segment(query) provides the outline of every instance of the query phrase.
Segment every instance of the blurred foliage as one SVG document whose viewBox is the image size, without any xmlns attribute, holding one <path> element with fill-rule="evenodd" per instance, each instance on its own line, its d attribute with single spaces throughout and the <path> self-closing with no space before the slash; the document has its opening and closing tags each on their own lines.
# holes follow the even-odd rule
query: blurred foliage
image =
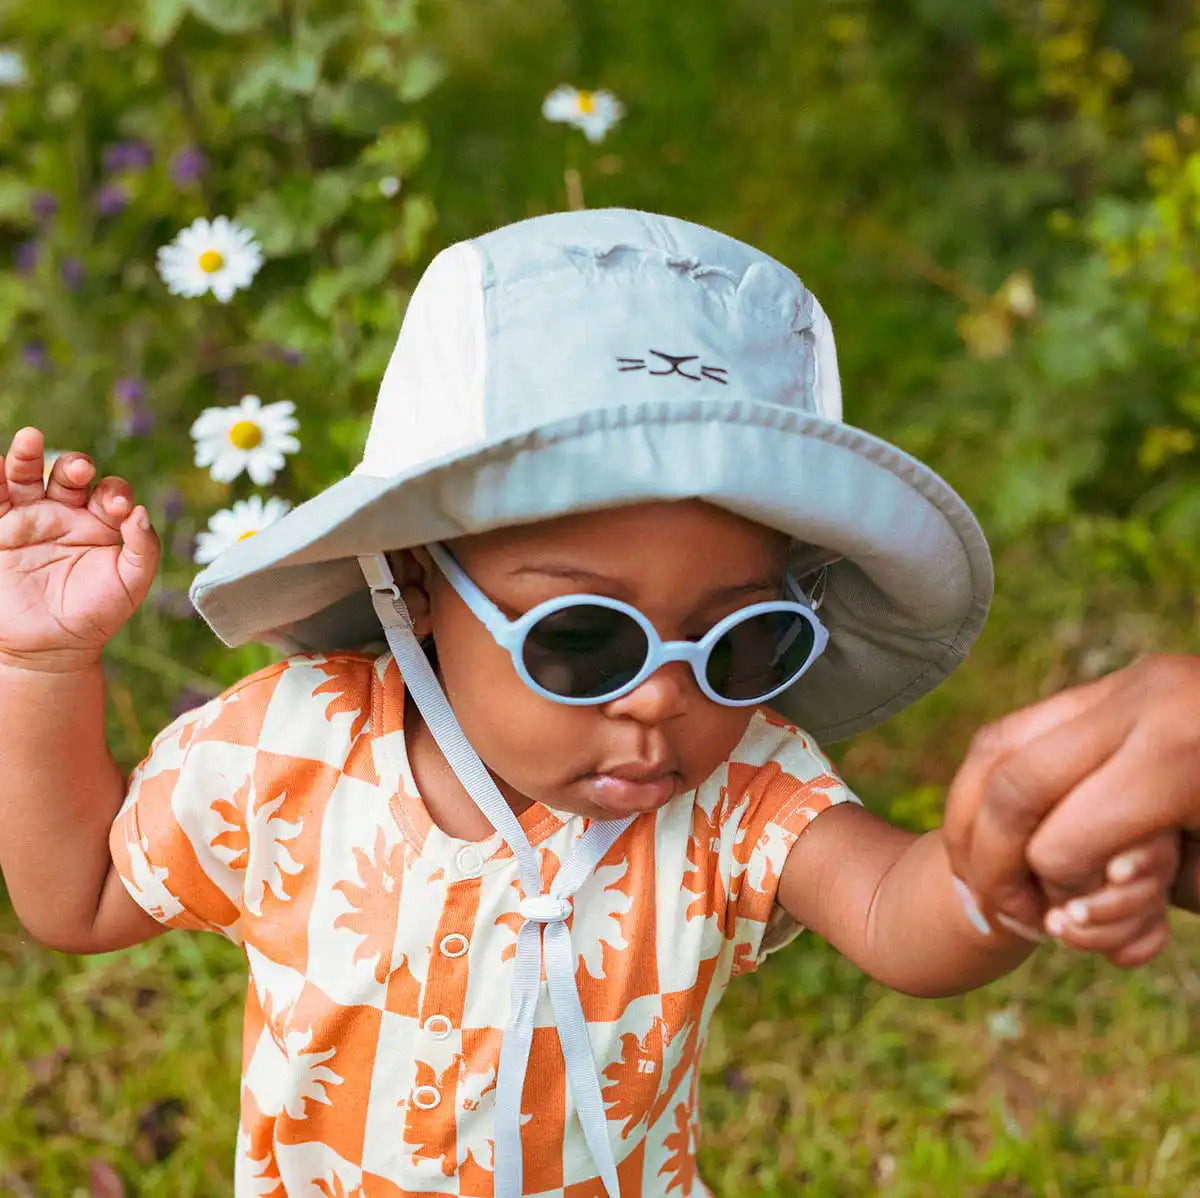
<svg viewBox="0 0 1200 1198">
<path fill-rule="evenodd" d="M 1200 310 L 1200 6 L 1193 0 L 692 0 L 343 0 L 9 1 L 0 13 L 0 44 L 25 56 L 29 82 L 0 90 L 0 441 L 26 422 L 131 479 L 163 534 L 168 554 L 152 598 L 110 648 L 110 744 L 130 766 L 173 711 L 270 659 L 265 648 L 223 649 L 186 607 L 194 532 L 250 484 L 219 485 L 192 465 L 188 427 L 202 409 L 249 393 L 296 402 L 302 446 L 271 491 L 297 503 L 356 463 L 377 385 L 416 272 L 439 246 L 571 202 L 667 211 L 748 239 L 795 268 L 821 299 L 838 333 L 847 417 L 934 464 L 977 510 L 997 553 L 997 603 L 978 650 L 938 692 L 837 752 L 839 765 L 868 801 L 915 828 L 932 825 L 961 748 L 979 723 L 1039 694 L 1115 667 L 1152 648 L 1200 648 L 1200 370 L 1194 350 Z M 704 1163 L 726 1194 L 924 1194 L 1184 1194 L 1200 1173 L 1200 1128 L 1179 1087 L 1197 978 L 1181 955 L 1127 983 L 1087 962 L 1036 966 L 965 1006 L 882 997 L 819 945 L 800 945 L 731 995 L 707 1064 L 715 1147 Z M 111 1147 L 139 1193 L 217 1194 L 210 1160 L 228 1160 L 216 1104 L 188 1095 L 186 1148 L 149 1164 L 126 1147 L 133 1106 L 152 1101 L 136 1065 L 162 1062 L 150 1038 L 122 1053 L 122 1113 L 98 1125 L 90 1089 L 21 1109 L 6 1149 L 36 1193 L 73 1193 L 83 1141 Z M 58 1035 L 97 1075 L 129 1031 L 120 1017 L 93 1038 L 83 1005 L 120 991 L 120 966 L 67 962 L 26 945 L 0 957 L 0 994 L 37 994 L 5 1022 L 40 1047 L 32 1066 L 57 1079 L 50 1045 Z M 169 296 L 154 270 L 155 250 L 198 215 L 241 219 L 262 240 L 267 265 L 228 305 Z M 188 1027 L 199 994 L 236 961 L 218 945 L 169 936 L 129 957 L 148 979 L 147 1027 Z M 538 115 L 543 96 L 562 82 L 612 89 L 627 112 L 601 145 Z M 960 1021 L 1010 999 L 1024 1012 L 1027 1038 L 1000 1051 Z M 177 1035 L 165 1044 L 167 1071 L 216 1085 L 204 1038 Z M 220 1016 L 236 1041 L 236 997 L 223 994 Z M 129 411 L 129 378 L 145 383 L 144 410 Z M 47 1014 L 65 991 L 67 1024 Z M 237 1081 L 233 1047 L 220 1075 Z"/>
</svg>

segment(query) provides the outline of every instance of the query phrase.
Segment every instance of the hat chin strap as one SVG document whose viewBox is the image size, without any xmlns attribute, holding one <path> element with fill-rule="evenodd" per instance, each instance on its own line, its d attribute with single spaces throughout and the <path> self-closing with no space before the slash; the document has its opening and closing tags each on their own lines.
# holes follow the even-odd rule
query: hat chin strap
<svg viewBox="0 0 1200 1198">
<path fill-rule="evenodd" d="M 567 922 L 572 910 L 571 898 L 633 819 L 592 820 L 559 869 L 548 894 L 543 892 L 536 856 L 521 825 L 463 732 L 413 631 L 412 621 L 383 553 L 358 556 L 371 593 L 372 602 L 406 686 L 441 751 L 470 796 L 510 848 L 516 860 L 525 897 L 517 909 L 525 919 L 518 930 L 509 1019 L 502 1038 L 497 1082 L 494 1146 L 494 1192 L 497 1198 L 520 1198 L 522 1191 L 521 1109 L 544 956 L 547 984 L 572 1096 L 585 1140 L 609 1197 L 619 1198 L 617 1174 L 596 1067 L 575 979 L 577 960 Z"/>
</svg>

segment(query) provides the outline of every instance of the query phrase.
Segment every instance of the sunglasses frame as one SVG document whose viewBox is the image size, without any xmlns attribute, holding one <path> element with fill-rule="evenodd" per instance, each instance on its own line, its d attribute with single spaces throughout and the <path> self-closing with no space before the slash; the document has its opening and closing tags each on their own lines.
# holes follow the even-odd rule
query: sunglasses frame
<svg viewBox="0 0 1200 1198">
<path fill-rule="evenodd" d="M 535 606 L 514 621 L 508 619 L 471 579 L 444 545 L 434 541 L 425 546 L 443 575 L 500 646 L 508 652 L 518 675 L 533 692 L 560 704 L 575 706 L 595 706 L 610 702 L 633 691 L 662 666 L 673 661 L 687 662 L 701 692 L 712 701 L 731 708 L 762 704 L 792 686 L 807 671 L 828 645 L 829 634 L 794 578 L 789 573 L 785 584 L 796 600 L 767 601 L 748 605 L 722 618 L 700 641 L 663 641 L 648 618 L 636 608 L 618 599 L 582 592 L 553 598 Z M 647 638 L 647 656 L 640 671 L 628 682 L 605 695 L 575 699 L 548 690 L 530 675 L 523 660 L 523 648 L 527 633 L 541 619 L 565 608 L 587 604 L 616 610 L 633 618 Z M 810 626 L 814 643 L 804 664 L 780 686 L 752 699 L 733 700 L 717 694 L 708 683 L 705 672 L 711 650 L 728 630 L 745 620 L 770 612 L 787 612 L 800 615 Z"/>
</svg>

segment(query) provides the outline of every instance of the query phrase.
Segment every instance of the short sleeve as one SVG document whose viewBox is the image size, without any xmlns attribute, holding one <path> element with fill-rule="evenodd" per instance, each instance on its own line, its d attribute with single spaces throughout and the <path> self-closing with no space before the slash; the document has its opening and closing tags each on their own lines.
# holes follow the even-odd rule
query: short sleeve
<svg viewBox="0 0 1200 1198">
<path fill-rule="evenodd" d="M 151 917 L 171 928 L 212 930 L 240 943 L 245 880 L 250 848 L 248 821 L 259 740 L 289 663 L 280 662 L 254 674 L 202 706 L 187 712 L 156 736 L 147 755 L 131 773 L 124 802 L 111 829 L 109 843 L 114 867 L 130 895 Z"/>
<path fill-rule="evenodd" d="M 726 928 L 734 943 L 735 972 L 749 972 L 770 954 L 791 940 L 803 929 L 776 901 L 779 882 L 788 856 L 801 835 L 820 814 L 844 802 L 860 802 L 835 771 L 832 764 L 808 734 L 766 709 L 757 712 L 745 737 L 728 764 L 726 799 L 728 818 L 722 838 L 733 841 Z"/>
</svg>

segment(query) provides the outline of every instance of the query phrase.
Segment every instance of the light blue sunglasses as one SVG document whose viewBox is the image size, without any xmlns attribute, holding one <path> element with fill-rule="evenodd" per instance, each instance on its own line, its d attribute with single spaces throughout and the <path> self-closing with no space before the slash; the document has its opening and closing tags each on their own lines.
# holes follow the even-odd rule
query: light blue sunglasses
<svg viewBox="0 0 1200 1198">
<path fill-rule="evenodd" d="M 507 650 L 522 681 L 538 695 L 566 705 L 594 705 L 606 703 L 632 691 L 668 661 L 687 662 L 702 693 L 720 705 L 738 707 L 762 703 L 793 685 L 825 649 L 829 634 L 791 574 L 785 583 L 794 600 L 762 602 L 743 607 L 720 620 L 699 641 L 662 641 L 648 618 L 632 605 L 604 596 L 577 593 L 542 602 L 512 622 L 482 593 L 443 544 L 433 542 L 426 547 L 448 581 L 501 647 Z"/>
</svg>

